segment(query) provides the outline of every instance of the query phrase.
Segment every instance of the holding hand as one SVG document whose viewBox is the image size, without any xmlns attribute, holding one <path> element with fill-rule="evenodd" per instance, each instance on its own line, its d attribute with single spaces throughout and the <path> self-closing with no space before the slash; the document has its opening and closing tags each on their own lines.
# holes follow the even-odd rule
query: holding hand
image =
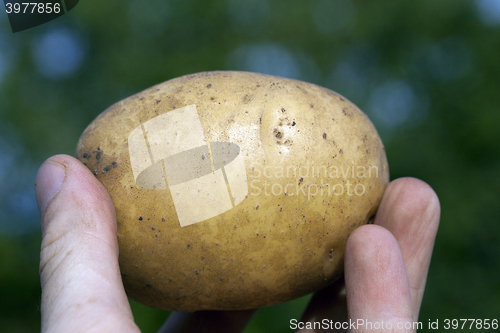
<svg viewBox="0 0 500 333">
<path fill-rule="evenodd" d="M 121 279 L 118 263 L 118 250 L 115 209 L 104 187 L 84 165 L 74 158 L 66 155 L 56 155 L 47 160 L 39 169 L 35 188 L 37 201 L 42 217 L 42 241 L 40 267 L 42 291 L 42 332 L 140 332 L 133 319 Z M 320 322 L 325 318 L 339 323 L 361 319 L 375 323 L 410 323 L 417 322 L 435 237 L 439 222 L 440 208 L 438 198 L 432 189 L 422 181 L 411 178 L 401 178 L 390 183 L 385 193 L 375 219 L 375 224 L 363 226 L 355 230 L 348 239 L 345 255 L 345 292 L 341 281 L 315 293 L 300 322 Z M 241 332 L 256 310 L 243 311 L 202 311 L 193 313 L 173 312 L 159 332 Z M 394 330 L 376 330 L 390 332 Z"/>
</svg>

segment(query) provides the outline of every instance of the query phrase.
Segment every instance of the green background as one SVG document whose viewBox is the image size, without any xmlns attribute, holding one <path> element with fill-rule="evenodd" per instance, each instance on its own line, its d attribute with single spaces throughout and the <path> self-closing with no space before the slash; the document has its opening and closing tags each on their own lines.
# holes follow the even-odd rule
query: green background
<svg viewBox="0 0 500 333">
<path fill-rule="evenodd" d="M 40 289 L 38 271 L 40 239 L 40 218 L 34 198 L 33 186 L 37 169 L 44 159 L 59 152 L 73 155 L 80 133 L 97 115 L 113 103 L 162 81 L 194 72 L 216 70 L 244 70 L 291 77 L 328 87 L 346 96 L 368 114 L 379 131 L 386 147 L 392 179 L 404 176 L 417 177 L 429 183 L 438 194 L 442 207 L 442 216 L 419 320 L 423 322 L 457 318 L 500 319 L 500 66 L 500 0 L 355 1 L 351 0 L 246 0 L 90 1 L 82 1 L 69 13 L 49 23 L 15 34 L 11 32 L 6 13 L 0 12 L 0 331 L 21 333 L 40 330 Z M 245 332 L 289 332 L 289 319 L 299 318 L 308 298 L 260 310 Z M 136 321 L 144 332 L 155 332 L 169 314 L 132 303 Z"/>
</svg>

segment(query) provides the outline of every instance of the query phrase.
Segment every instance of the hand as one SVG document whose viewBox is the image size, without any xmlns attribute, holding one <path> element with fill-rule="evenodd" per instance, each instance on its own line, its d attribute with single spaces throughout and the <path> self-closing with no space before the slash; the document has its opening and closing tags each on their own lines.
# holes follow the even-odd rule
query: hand
<svg viewBox="0 0 500 333">
<path fill-rule="evenodd" d="M 436 193 L 425 183 L 415 178 L 401 178 L 391 182 L 385 192 L 373 225 L 366 225 L 357 229 L 349 236 L 345 253 L 345 289 L 343 281 L 339 281 L 328 287 L 315 293 L 302 317 L 301 322 L 319 322 L 325 318 L 335 322 L 348 323 L 350 329 L 357 328 L 354 332 L 413 332 L 417 329 L 397 329 L 399 323 L 400 327 L 417 322 L 426 282 L 427 275 L 440 217 L 440 206 Z M 385 328 L 391 325 L 395 330 L 388 329 L 367 329 L 363 326 L 354 327 L 349 324 L 359 319 L 374 325 L 385 323 Z"/>
<path fill-rule="evenodd" d="M 42 217 L 42 238 L 40 272 L 42 290 L 41 311 L 42 319 L 42 332 L 138 332 L 122 283 L 118 263 L 118 251 L 115 210 L 107 192 L 102 185 L 82 163 L 68 155 L 56 155 L 47 160 L 39 169 L 35 189 L 37 200 Z M 315 293 L 301 320 L 314 322 L 329 319 L 336 321 L 354 320 L 361 318 L 376 322 L 411 322 L 417 320 L 434 241 L 439 221 L 439 202 L 433 190 L 426 184 L 416 179 L 407 178 L 392 181 L 385 194 L 373 225 L 364 226 L 354 230 L 347 243 L 345 258 L 345 288 L 347 296 L 343 293 L 342 281 Z M 173 312 L 159 332 L 238 332 L 243 330 L 256 310 L 242 311 L 202 311 L 194 313 Z"/>
</svg>

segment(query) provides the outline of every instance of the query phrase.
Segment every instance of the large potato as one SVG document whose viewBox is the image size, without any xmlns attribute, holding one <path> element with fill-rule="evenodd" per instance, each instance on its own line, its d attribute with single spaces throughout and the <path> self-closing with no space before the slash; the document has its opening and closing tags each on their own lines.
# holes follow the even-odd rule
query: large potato
<svg viewBox="0 0 500 333">
<path fill-rule="evenodd" d="M 388 167 L 384 147 L 372 123 L 356 106 L 335 92 L 315 85 L 285 78 L 242 72 L 209 72 L 185 76 L 159 84 L 113 105 L 92 122 L 81 136 L 76 153 L 107 189 L 116 208 L 121 273 L 128 296 L 140 302 L 164 310 L 230 310 L 256 308 L 290 300 L 317 290 L 331 283 L 342 275 L 344 251 L 347 238 L 354 229 L 369 222 L 376 211 L 388 182 Z"/>
</svg>

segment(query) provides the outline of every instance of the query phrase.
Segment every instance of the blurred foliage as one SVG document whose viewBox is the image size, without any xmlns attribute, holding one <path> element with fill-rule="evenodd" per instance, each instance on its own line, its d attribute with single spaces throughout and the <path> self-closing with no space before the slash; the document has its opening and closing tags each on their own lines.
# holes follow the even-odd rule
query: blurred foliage
<svg viewBox="0 0 500 333">
<path fill-rule="evenodd" d="M 424 323 L 447 318 L 500 318 L 500 194 L 500 9 L 494 0 L 423 0 L 418 2 L 351 0 L 183 0 L 83 1 L 67 15 L 41 26 L 12 35 L 6 14 L 0 13 L 0 224 L 0 325 L 2 332 L 29 332 L 39 330 L 39 306 L 38 253 L 40 245 L 39 216 L 33 194 L 33 185 L 37 168 L 45 158 L 58 153 L 73 154 L 79 135 L 98 114 L 114 102 L 165 80 L 194 72 L 216 70 L 248 70 L 297 78 L 328 87 L 346 96 L 367 113 L 376 125 L 386 146 L 392 178 L 411 176 L 423 179 L 435 189 L 442 204 L 442 218 L 419 320 Z M 245 332 L 289 332 L 289 319 L 299 318 L 308 297 L 260 310 Z M 168 314 L 132 302 L 135 318 L 144 332 L 155 332 Z"/>
</svg>

